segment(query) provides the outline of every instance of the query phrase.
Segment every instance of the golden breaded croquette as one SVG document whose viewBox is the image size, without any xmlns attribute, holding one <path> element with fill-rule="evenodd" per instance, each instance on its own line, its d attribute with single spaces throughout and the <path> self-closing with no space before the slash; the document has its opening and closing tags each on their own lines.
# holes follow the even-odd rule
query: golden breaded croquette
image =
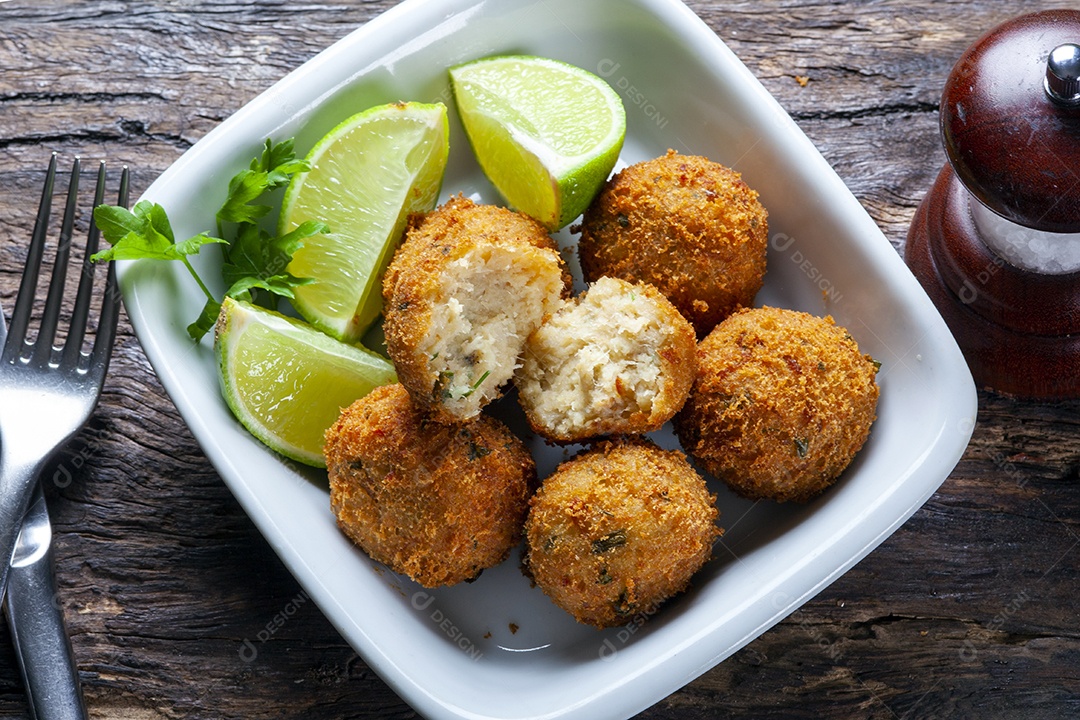
<svg viewBox="0 0 1080 720">
<path fill-rule="evenodd" d="M 569 301 L 530 335 L 526 344 L 522 369 L 516 380 L 519 400 L 534 432 L 550 440 L 566 443 L 606 434 L 640 434 L 658 429 L 683 406 L 696 374 L 696 337 L 692 327 L 661 293 L 650 285 L 605 277 L 597 280 L 583 295 Z"/>
<path fill-rule="evenodd" d="M 586 282 L 607 275 L 633 282 L 642 281 L 656 286 L 694 326 L 700 338 L 739 306 L 750 306 L 762 285 L 766 266 L 768 216 L 757 195 L 735 171 L 701 156 L 684 156 L 669 150 L 665 156 L 626 167 L 610 179 L 584 214 L 579 245 L 580 260 Z"/>
<path fill-rule="evenodd" d="M 429 588 L 473 579 L 484 569 L 502 562 L 521 538 L 528 500 L 537 483 L 535 464 L 524 444 L 499 421 L 485 415 L 458 427 L 433 422 L 400 384 L 379 387 L 347 408 L 326 434 L 325 452 L 329 474 L 332 508 L 340 528 L 373 559 Z"/>
<path fill-rule="evenodd" d="M 721 323 L 698 345 L 699 374 L 687 403 L 675 419 L 675 429 L 684 449 L 709 472 L 726 482 L 735 492 L 752 499 L 806 502 L 831 485 L 864 445 L 875 417 L 879 389 L 875 381 L 878 366 L 870 356 L 861 354 L 855 340 L 829 317 L 821 318 L 802 312 L 767 307 L 740 311 Z"/>
<path fill-rule="evenodd" d="M 438 421 L 453 423 L 474 418 L 485 404 L 499 396 L 501 387 L 516 371 L 526 338 L 569 292 L 570 279 L 555 242 L 537 221 L 502 207 L 477 205 L 459 195 L 422 218 L 414 218 L 384 277 L 384 326 L 387 348 L 400 380 L 417 402 L 433 411 Z"/>
<path fill-rule="evenodd" d="M 685 589 L 692 575 L 710 558 L 713 542 L 722 533 L 715 523 L 719 513 L 702 477 L 695 471 L 681 452 L 663 450 L 646 440 L 638 438 L 602 442 L 561 465 L 545 481 L 531 501 L 525 528 L 526 544 L 525 569 L 553 602 L 583 623 L 603 628 L 623 624 L 635 617 L 651 614 L 663 601 Z"/>
</svg>

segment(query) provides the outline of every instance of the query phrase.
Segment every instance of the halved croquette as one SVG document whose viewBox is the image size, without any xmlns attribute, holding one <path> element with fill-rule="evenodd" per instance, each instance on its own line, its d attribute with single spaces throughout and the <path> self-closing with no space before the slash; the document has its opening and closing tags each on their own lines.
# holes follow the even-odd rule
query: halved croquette
<svg viewBox="0 0 1080 720">
<path fill-rule="evenodd" d="M 516 382 L 519 400 L 535 433 L 557 442 L 572 442 L 600 435 L 649 432 L 657 429 L 683 406 L 696 374 L 696 337 L 692 327 L 665 297 L 650 285 L 604 277 L 596 281 L 582 296 L 568 302 L 531 334 L 526 344 L 523 365 Z"/>
<path fill-rule="evenodd" d="M 456 423 L 476 417 L 484 405 L 500 396 L 500 389 L 518 369 L 525 340 L 569 291 L 570 279 L 554 241 L 539 223 L 523 215 L 500 207 L 477 204 L 458 196 L 426 216 L 414 219 L 384 278 L 384 326 L 387 348 L 400 380 L 418 403 L 432 410 L 441 422 Z"/>
</svg>

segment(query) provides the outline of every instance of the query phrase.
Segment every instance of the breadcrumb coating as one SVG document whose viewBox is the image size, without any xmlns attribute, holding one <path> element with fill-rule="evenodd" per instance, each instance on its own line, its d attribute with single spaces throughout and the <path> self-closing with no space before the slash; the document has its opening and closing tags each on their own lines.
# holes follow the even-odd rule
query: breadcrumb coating
<svg viewBox="0 0 1080 720">
<path fill-rule="evenodd" d="M 768 230 L 767 213 L 752 190 L 734 170 L 700 156 L 684 156 L 670 150 L 664 156 L 627 167 L 610 179 L 584 214 L 578 252 L 586 282 L 607 275 L 633 282 L 647 282 L 657 287 L 694 326 L 700 338 L 737 308 L 751 306 L 765 274 Z"/>
<path fill-rule="evenodd" d="M 343 532 L 375 560 L 429 588 L 473 579 L 484 569 L 500 563 L 520 540 L 528 501 L 536 485 L 536 465 L 524 444 L 496 419 L 485 416 L 457 427 L 437 423 L 411 400 L 406 388 L 396 384 L 380 387 L 341 412 L 339 419 L 326 433 L 325 453 L 329 473 L 332 509 Z"/>
<path fill-rule="evenodd" d="M 698 345 L 699 374 L 686 404 L 675 419 L 675 428 L 684 449 L 710 473 L 725 481 L 736 493 L 754 499 L 806 502 L 832 484 L 864 445 L 875 417 L 879 390 L 875 378 L 879 364 L 860 352 L 855 340 L 830 317 L 820 318 L 803 312 L 768 307 L 742 310 L 721 323 Z"/>
<path fill-rule="evenodd" d="M 500 207 L 475 204 L 459 195 L 425 216 L 413 218 L 384 278 L 384 326 L 387 348 L 401 381 L 417 403 L 432 410 L 439 421 L 453 424 L 476 417 L 484 405 L 501 395 L 501 389 L 519 367 L 525 339 L 569 292 L 570 279 L 556 244 L 541 225 L 527 216 Z"/>
<path fill-rule="evenodd" d="M 663 450 L 643 439 L 626 439 L 603 442 L 560 465 L 545 481 L 531 501 L 526 527 L 525 567 L 539 587 L 559 606 L 583 623 L 605 628 L 628 623 L 635 617 L 651 615 L 662 602 L 686 588 L 692 576 L 709 559 L 714 541 L 722 532 L 715 524 L 719 513 L 702 477 L 695 471 L 681 452 Z"/>
<path fill-rule="evenodd" d="M 693 329 L 671 303 L 651 285 L 604 277 L 597 280 L 583 295 L 569 301 L 530 335 L 525 347 L 523 366 L 516 380 L 519 400 L 535 433 L 561 444 L 607 434 L 645 433 L 658 429 L 683 406 L 696 374 L 696 337 Z"/>
</svg>

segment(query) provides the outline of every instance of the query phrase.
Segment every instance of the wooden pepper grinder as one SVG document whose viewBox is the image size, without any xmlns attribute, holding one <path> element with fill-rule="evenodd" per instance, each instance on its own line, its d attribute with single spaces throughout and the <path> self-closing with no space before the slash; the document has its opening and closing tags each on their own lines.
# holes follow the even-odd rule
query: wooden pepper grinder
<svg viewBox="0 0 1080 720">
<path fill-rule="evenodd" d="M 998 26 L 979 38 L 958 61 L 947 80 L 940 107 L 942 134 L 948 161 L 914 217 L 907 239 L 905 259 L 949 325 L 968 362 L 976 383 L 1013 396 L 1045 399 L 1080 396 L 1080 10 L 1053 10 L 1021 16 Z"/>
</svg>

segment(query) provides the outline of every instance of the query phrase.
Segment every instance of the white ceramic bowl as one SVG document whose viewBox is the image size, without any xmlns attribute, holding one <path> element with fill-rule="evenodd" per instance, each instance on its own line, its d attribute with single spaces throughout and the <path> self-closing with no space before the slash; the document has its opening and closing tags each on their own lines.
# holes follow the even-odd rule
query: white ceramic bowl
<svg viewBox="0 0 1080 720">
<path fill-rule="evenodd" d="M 884 540 L 932 494 L 959 460 L 975 422 L 976 394 L 963 358 L 935 309 L 875 224 L 791 119 L 708 27 L 676 0 L 432 0 L 408 0 L 346 37 L 292 73 L 208 134 L 155 182 L 143 196 L 167 207 L 179 239 L 212 228 L 228 179 L 257 153 L 264 138 L 295 137 L 302 153 L 338 121 L 372 105 L 398 100 L 445 101 L 452 113 L 451 157 L 443 197 L 460 192 L 492 203 L 500 200 L 479 171 L 453 111 L 445 68 L 481 56 L 507 52 L 545 55 L 573 63 L 605 77 L 623 96 L 629 129 L 621 164 L 659 156 L 668 148 L 709 157 L 740 170 L 770 212 L 769 271 L 757 302 L 833 315 L 881 365 L 879 415 L 868 443 L 834 488 L 807 506 L 749 503 L 712 482 L 727 532 L 689 590 L 648 619 L 634 618 L 624 627 L 601 632 L 575 623 L 520 574 L 517 554 L 473 583 L 430 592 L 374 564 L 336 529 L 323 474 L 297 467 L 264 448 L 237 424 L 220 396 L 210 342 L 194 346 L 184 332 L 202 304 L 197 288 L 176 263 L 122 263 L 121 281 L 129 316 L 160 379 L 207 455 L 256 524 L 319 607 L 372 667 L 416 710 L 432 718 L 622 718 L 638 712 L 712 667 L 799 607 Z M 542 476 L 568 453 L 531 440 Z M 523 426 L 512 404 L 497 408 L 517 430 Z M 211 278 L 214 252 L 197 264 Z M 252 640 L 237 651 L 241 659 L 259 649 Z M 670 432 L 655 434 L 662 445 L 676 446 Z"/>
</svg>

